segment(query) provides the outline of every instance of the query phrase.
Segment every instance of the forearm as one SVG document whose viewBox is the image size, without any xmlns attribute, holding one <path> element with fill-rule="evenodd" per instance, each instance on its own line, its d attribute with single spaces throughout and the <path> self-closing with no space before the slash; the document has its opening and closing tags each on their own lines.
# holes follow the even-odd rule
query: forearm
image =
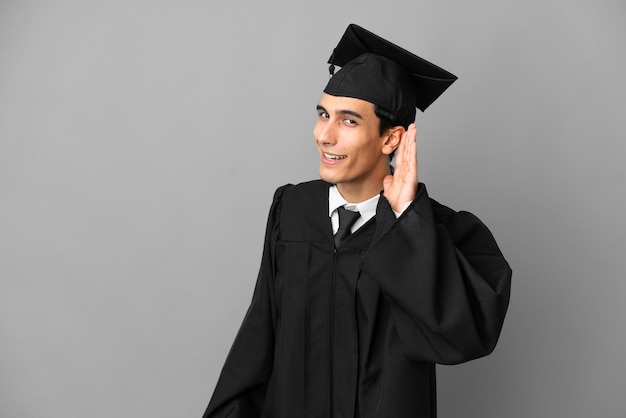
<svg viewBox="0 0 626 418">
<path fill-rule="evenodd" d="M 397 221 L 384 211 L 391 211 L 383 203 L 380 207 L 383 230 L 378 232 L 377 240 L 364 259 L 362 266 L 363 272 L 375 280 L 394 311 L 396 326 L 407 354 L 416 359 L 444 363 L 457 363 L 488 354 L 492 350 L 499 335 L 509 298 L 510 270 L 486 227 L 476 218 L 466 213 L 451 213 L 448 219 L 442 220 L 435 217 L 425 189 L 421 184 L 415 201 Z"/>
</svg>

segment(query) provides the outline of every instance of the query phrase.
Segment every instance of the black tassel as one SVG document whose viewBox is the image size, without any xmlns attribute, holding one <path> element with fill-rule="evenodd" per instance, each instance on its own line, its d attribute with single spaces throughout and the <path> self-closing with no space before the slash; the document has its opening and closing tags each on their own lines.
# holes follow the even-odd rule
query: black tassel
<svg viewBox="0 0 626 418">
<path fill-rule="evenodd" d="M 329 60 L 330 64 L 329 69 L 329 78 L 331 78 L 333 77 L 335 72 L 334 59 L 335 49 L 333 49 L 333 51 Z"/>
</svg>

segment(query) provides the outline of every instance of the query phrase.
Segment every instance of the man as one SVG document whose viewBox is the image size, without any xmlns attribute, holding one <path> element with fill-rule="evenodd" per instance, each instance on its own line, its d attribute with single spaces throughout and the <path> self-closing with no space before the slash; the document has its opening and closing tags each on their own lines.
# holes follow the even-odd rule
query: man
<svg viewBox="0 0 626 418">
<path fill-rule="evenodd" d="M 335 64 L 343 66 L 330 80 L 320 100 L 314 134 L 320 157 L 320 180 L 281 187 L 276 192 L 269 216 L 262 262 L 253 299 L 232 348 L 204 417 L 364 417 L 436 417 L 435 363 L 456 364 L 489 354 L 496 344 L 508 305 L 511 271 L 487 228 L 468 212 L 456 212 L 430 199 L 424 185 L 418 182 L 414 119 L 416 107 L 425 110 L 457 77 L 355 25 L 350 25 L 331 57 L 331 75 Z M 395 171 L 389 166 L 392 154 L 396 154 Z"/>
</svg>

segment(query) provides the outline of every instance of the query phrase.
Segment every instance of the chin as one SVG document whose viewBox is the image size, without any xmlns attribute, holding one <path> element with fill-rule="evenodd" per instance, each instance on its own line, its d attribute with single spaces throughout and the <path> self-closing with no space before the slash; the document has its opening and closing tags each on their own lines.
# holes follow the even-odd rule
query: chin
<svg viewBox="0 0 626 418">
<path fill-rule="evenodd" d="M 320 168 L 319 173 L 320 178 L 325 181 L 332 184 L 336 184 L 340 182 L 340 178 L 337 176 L 332 175 L 332 173 L 328 173 L 328 171 L 323 168 Z"/>
</svg>

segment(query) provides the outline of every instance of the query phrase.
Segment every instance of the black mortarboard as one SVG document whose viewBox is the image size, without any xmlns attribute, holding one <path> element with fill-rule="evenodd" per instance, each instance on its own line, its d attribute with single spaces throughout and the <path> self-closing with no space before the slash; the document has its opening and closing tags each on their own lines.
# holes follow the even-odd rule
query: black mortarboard
<svg viewBox="0 0 626 418">
<path fill-rule="evenodd" d="M 406 127 L 415 120 L 416 107 L 423 111 L 447 89 L 458 77 L 398 46 L 354 24 L 350 24 L 329 60 L 331 78 L 323 92 L 331 95 L 358 98 L 383 107 L 395 114 L 400 120 L 402 125 Z M 343 67 L 333 76 L 335 65 Z"/>
</svg>

